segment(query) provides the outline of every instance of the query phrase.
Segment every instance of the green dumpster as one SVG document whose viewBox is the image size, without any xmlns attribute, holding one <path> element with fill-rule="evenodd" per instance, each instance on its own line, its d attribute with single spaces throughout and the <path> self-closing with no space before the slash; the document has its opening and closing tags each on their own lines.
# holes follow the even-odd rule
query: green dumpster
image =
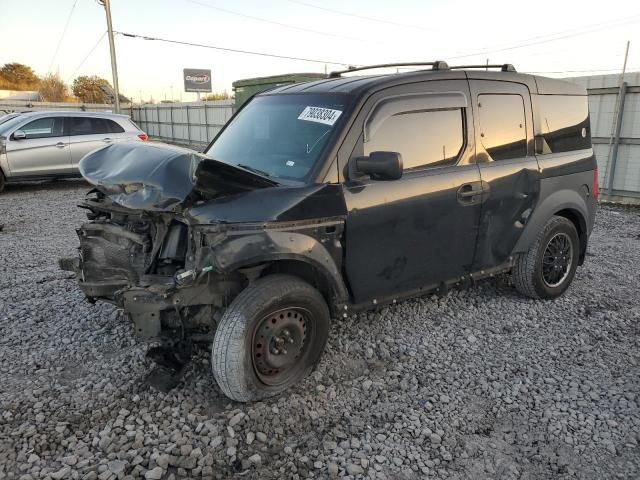
<svg viewBox="0 0 640 480">
<path fill-rule="evenodd" d="M 260 92 L 273 88 L 290 84 L 318 80 L 327 78 L 327 75 L 320 73 L 294 73 L 287 74 L 238 80 L 232 83 L 233 90 L 235 94 L 235 108 L 238 109 L 252 96 Z"/>
</svg>

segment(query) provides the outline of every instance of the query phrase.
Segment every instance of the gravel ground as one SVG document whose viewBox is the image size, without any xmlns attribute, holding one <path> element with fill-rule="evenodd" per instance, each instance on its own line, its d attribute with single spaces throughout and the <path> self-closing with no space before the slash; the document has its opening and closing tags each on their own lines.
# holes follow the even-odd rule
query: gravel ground
<svg viewBox="0 0 640 480">
<path fill-rule="evenodd" d="M 87 304 L 72 277 L 56 268 L 57 257 L 74 255 L 77 242 L 74 230 L 83 220 L 83 212 L 75 206 L 88 187 L 80 181 L 12 187 L 0 196 L 0 272 L 0 479 L 228 478 L 234 475 L 260 479 L 361 477 L 394 479 L 441 478 L 640 478 L 640 368 L 640 292 L 640 210 L 600 209 L 586 262 L 566 296 L 551 303 L 520 298 L 504 278 L 438 297 L 425 297 L 335 322 L 320 368 L 291 393 L 264 403 L 235 404 L 223 397 L 210 374 L 207 351 L 200 352 L 182 384 L 166 395 L 153 390 L 143 382 L 151 367 L 144 357 L 145 347 L 132 339 L 132 326 L 107 304 Z"/>
</svg>

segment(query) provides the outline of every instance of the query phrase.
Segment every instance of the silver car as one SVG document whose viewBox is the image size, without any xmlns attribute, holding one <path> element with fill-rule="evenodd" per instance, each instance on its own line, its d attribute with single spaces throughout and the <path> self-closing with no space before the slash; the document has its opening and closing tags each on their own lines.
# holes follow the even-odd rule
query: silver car
<svg viewBox="0 0 640 480">
<path fill-rule="evenodd" d="M 90 112 L 33 112 L 25 113 L 0 124 L 0 192 L 6 183 L 55 177 L 79 176 L 78 163 L 87 153 L 114 142 L 133 141 L 145 141 L 149 138 L 138 126 L 125 115 Z"/>
</svg>

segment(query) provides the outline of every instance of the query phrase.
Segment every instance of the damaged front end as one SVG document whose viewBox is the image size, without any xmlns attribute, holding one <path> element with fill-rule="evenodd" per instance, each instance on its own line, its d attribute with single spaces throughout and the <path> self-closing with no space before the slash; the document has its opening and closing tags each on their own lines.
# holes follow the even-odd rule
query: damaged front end
<svg viewBox="0 0 640 480">
<path fill-rule="evenodd" d="M 205 238 L 216 238 L 217 225 L 194 225 L 184 210 L 216 198 L 276 185 L 271 180 L 186 150 L 153 145 L 115 144 L 90 154 L 80 162 L 81 173 L 94 187 L 80 206 L 86 209 L 89 221 L 77 230 L 80 242 L 79 259 L 74 262 L 62 259 L 61 267 L 76 270 L 81 289 L 91 301 L 102 300 L 114 303 L 127 312 L 134 324 L 137 336 L 145 340 L 172 339 L 206 340 L 211 338 L 217 311 L 226 305 L 246 285 L 247 277 L 240 272 L 222 273 L 216 270 L 207 256 L 202 254 Z"/>
</svg>

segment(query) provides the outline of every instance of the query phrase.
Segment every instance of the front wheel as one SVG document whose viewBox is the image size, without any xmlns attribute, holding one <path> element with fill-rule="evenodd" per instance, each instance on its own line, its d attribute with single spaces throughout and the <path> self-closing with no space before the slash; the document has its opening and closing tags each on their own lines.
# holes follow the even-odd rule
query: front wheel
<svg viewBox="0 0 640 480">
<path fill-rule="evenodd" d="M 234 400 L 244 402 L 260 400 L 279 394 L 305 377 L 318 363 L 327 340 L 330 321 L 329 310 L 321 294 L 309 284 L 296 277 L 278 274 L 265 277 L 252 283 L 236 297 L 224 313 L 216 330 L 212 347 L 211 363 L 214 376 L 224 394 Z"/>
<path fill-rule="evenodd" d="M 527 252 L 518 255 L 512 271 L 512 275 L 516 289 L 521 293 L 527 296 L 538 299 L 553 299 L 563 294 L 569 286 L 573 280 L 579 259 L 579 238 L 574 224 L 566 218 L 558 216 L 553 216 L 539 233 L 534 243 Z"/>
</svg>

